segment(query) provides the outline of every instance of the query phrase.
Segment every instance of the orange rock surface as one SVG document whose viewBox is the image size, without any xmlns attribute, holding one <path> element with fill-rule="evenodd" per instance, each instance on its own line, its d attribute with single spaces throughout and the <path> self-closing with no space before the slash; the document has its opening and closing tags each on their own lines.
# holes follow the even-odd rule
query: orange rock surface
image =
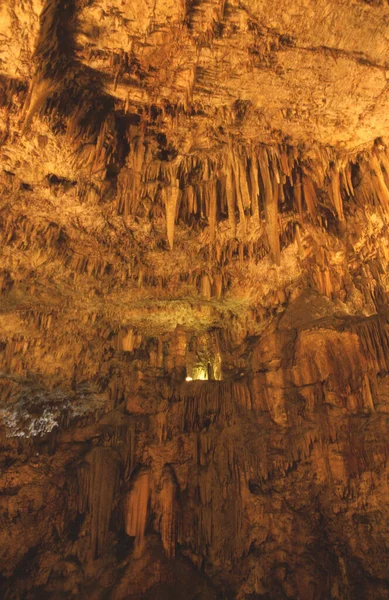
<svg viewBox="0 0 389 600">
<path fill-rule="evenodd" d="M 0 593 L 1 599 L 170 600 L 389 600 L 388 554 L 389 546 L 389 236 L 389 6 L 385 0 L 188 0 L 177 2 L 169 0 L 4 0 L 0 7 Z"/>
</svg>

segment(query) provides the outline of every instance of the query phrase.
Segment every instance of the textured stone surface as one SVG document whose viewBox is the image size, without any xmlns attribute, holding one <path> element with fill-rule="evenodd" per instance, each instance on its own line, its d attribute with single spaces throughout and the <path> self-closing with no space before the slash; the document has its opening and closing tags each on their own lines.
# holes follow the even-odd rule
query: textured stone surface
<svg viewBox="0 0 389 600">
<path fill-rule="evenodd" d="M 44 3 L 5 0 L 0 6 L 0 593 L 5 598 L 165 599 L 372 600 L 389 598 L 388 556 L 388 291 L 389 151 L 388 147 L 389 7 L 385 1 L 186 1 L 48 0 Z"/>
<path fill-rule="evenodd" d="M 3 437 L 2 516 L 2 557 L 5 597 L 35 597 L 154 598 L 167 597 L 179 589 L 182 598 L 248 598 L 252 597 L 281 598 L 387 598 L 389 591 L 385 558 L 388 548 L 387 480 L 388 476 L 388 389 L 387 385 L 389 329 L 384 316 L 361 318 L 329 316 L 329 305 L 326 317 L 315 318 L 305 306 L 306 324 L 285 328 L 285 316 L 267 332 L 234 350 L 235 360 L 240 356 L 241 374 L 240 379 L 183 382 L 167 376 L 168 369 L 152 368 L 145 353 L 121 371 L 127 402 L 101 416 L 101 405 L 93 416 L 73 416 L 69 408 L 51 433 L 43 437 Z M 298 316 L 303 301 L 299 300 L 287 309 Z M 93 402 L 79 391 L 74 403 Z M 46 392 L 47 403 L 53 412 L 53 396 Z M 123 352 L 115 358 L 123 364 Z"/>
</svg>

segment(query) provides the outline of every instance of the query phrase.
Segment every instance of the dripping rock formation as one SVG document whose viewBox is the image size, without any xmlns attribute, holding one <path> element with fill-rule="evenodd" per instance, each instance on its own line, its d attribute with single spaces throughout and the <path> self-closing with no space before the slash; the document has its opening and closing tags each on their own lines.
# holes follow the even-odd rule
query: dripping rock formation
<svg viewBox="0 0 389 600">
<path fill-rule="evenodd" d="M 385 0 L 1 0 L 0 13 L 0 597 L 6 600 L 389 600 L 389 3 Z"/>
</svg>

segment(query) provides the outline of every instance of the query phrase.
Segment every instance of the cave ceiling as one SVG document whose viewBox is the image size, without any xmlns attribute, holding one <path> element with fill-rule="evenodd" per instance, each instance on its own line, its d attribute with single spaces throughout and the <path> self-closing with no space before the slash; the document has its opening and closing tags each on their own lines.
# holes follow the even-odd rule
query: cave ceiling
<svg viewBox="0 0 389 600">
<path fill-rule="evenodd" d="M 304 287 L 308 276 L 320 290 L 362 310 L 373 309 L 354 284 L 355 256 L 386 228 L 382 214 L 389 200 L 385 138 L 389 125 L 387 106 L 389 89 L 388 30 L 389 8 L 385 2 L 274 1 L 102 2 L 53 1 L 42 2 L 3 2 L 0 11 L 0 111 L 3 245 L 1 258 L 4 311 L 13 313 L 15 332 L 18 318 L 16 309 L 68 310 L 70 316 L 85 313 L 85 320 L 101 313 L 113 326 L 125 325 L 160 332 L 184 323 L 192 327 L 220 326 L 229 316 L 245 320 L 252 309 L 273 314 L 297 286 Z M 359 216 L 358 199 L 367 197 L 372 180 L 379 181 L 374 201 Z M 348 219 L 357 219 L 366 244 L 345 229 Z M 326 271 L 334 264 L 332 283 Z M 349 291 L 344 291 L 344 278 L 350 279 Z M 373 219 L 362 221 L 370 209 Z"/>
<path fill-rule="evenodd" d="M 250 1 L 126 2 L 73 1 L 21 2 L 17 0 L 0 5 L 0 117 L 1 252 L 0 256 L 1 322 L 5 342 L 25 339 L 34 346 L 38 343 L 40 323 L 49 322 L 56 344 L 68 346 L 69 340 L 101 339 L 109 345 L 123 334 L 136 341 L 171 334 L 178 325 L 201 334 L 216 328 L 231 331 L 237 342 L 259 333 L 295 299 L 307 291 L 322 295 L 333 303 L 335 312 L 344 315 L 372 315 L 385 304 L 389 282 L 386 271 L 388 257 L 387 218 L 389 209 L 388 98 L 388 5 L 384 2 L 334 2 L 330 0 L 283 2 Z M 49 373 L 68 378 L 69 366 L 53 352 Z"/>
</svg>

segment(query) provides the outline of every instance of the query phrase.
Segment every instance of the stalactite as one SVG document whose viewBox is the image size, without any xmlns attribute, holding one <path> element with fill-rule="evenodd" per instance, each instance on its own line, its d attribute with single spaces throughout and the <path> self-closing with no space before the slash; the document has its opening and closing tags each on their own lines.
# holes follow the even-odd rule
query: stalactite
<svg viewBox="0 0 389 600">
<path fill-rule="evenodd" d="M 90 480 L 90 466 L 86 461 L 79 466 L 77 471 L 78 491 L 77 499 L 78 501 L 78 513 L 84 513 L 88 508 L 89 502 Z"/>
<path fill-rule="evenodd" d="M 228 212 L 228 218 L 231 231 L 233 236 L 237 235 L 236 234 L 236 227 L 235 204 L 236 203 L 235 196 L 235 189 L 232 168 L 230 160 L 226 165 L 226 188 L 225 188 L 227 200 Z"/>
<path fill-rule="evenodd" d="M 130 477 L 134 466 L 135 452 L 135 426 L 131 423 L 127 423 L 115 427 L 115 433 L 114 438 L 112 441 L 112 445 L 118 452 L 120 456 L 123 473 L 123 478 L 126 482 Z"/>
<path fill-rule="evenodd" d="M 253 151 L 251 154 L 249 175 L 250 177 L 251 199 L 251 205 L 254 222 L 259 229 L 261 225 L 259 205 L 259 200 L 260 194 L 258 172 L 258 160 L 256 155 Z"/>
<path fill-rule="evenodd" d="M 186 189 L 186 194 L 187 210 L 187 214 L 190 215 L 196 212 L 195 201 L 195 195 L 194 190 L 192 185 L 188 185 Z"/>
<path fill-rule="evenodd" d="M 132 352 L 134 350 L 135 344 L 135 337 L 133 329 L 129 329 L 127 333 L 123 337 L 121 341 L 121 345 L 123 350 L 128 352 Z"/>
<path fill-rule="evenodd" d="M 368 407 L 372 412 L 375 412 L 374 400 L 373 399 L 370 382 L 369 377 L 367 373 L 364 374 L 363 385 L 363 400 L 364 406 Z"/>
<path fill-rule="evenodd" d="M 91 542 L 93 557 L 97 558 L 102 555 L 106 546 L 109 530 L 110 520 L 118 485 L 119 470 L 117 458 L 111 448 L 107 447 L 95 447 L 87 458 L 89 465 L 89 478 L 88 503 L 91 516 Z M 81 481 L 84 482 L 82 488 L 84 493 L 86 470 L 81 470 Z"/>
<path fill-rule="evenodd" d="M 178 199 L 180 192 L 178 185 L 172 185 L 171 187 L 165 188 L 164 192 L 165 198 L 166 218 L 167 236 L 170 248 L 173 249 L 174 242 L 175 222 L 177 209 Z"/>
<path fill-rule="evenodd" d="M 295 179 L 293 187 L 293 195 L 295 206 L 297 210 L 302 224 L 304 221 L 303 211 L 302 196 L 302 188 L 301 175 L 298 170 L 295 175 Z"/>
<path fill-rule="evenodd" d="M 143 196 L 142 183 L 142 179 L 147 159 L 147 150 L 144 143 L 144 139 L 143 135 L 130 135 L 129 141 L 130 149 L 126 161 L 126 166 L 120 172 L 118 179 L 118 211 L 126 217 L 131 214 L 135 214 L 138 208 L 139 203 Z"/>
<path fill-rule="evenodd" d="M 274 174 L 273 187 L 273 194 L 271 203 L 268 207 L 267 213 L 268 219 L 268 232 L 271 250 L 272 250 L 273 259 L 276 265 L 280 265 L 280 239 L 278 221 L 278 202 L 280 190 L 280 184 L 276 181 L 276 177 Z"/>
<path fill-rule="evenodd" d="M 368 362 L 370 369 L 376 372 L 382 371 L 383 372 L 389 371 L 389 331 L 387 326 L 381 321 L 379 317 L 373 316 L 354 327 L 358 335 L 362 345 L 363 353 Z"/>
<path fill-rule="evenodd" d="M 135 537 L 135 556 L 141 556 L 144 544 L 144 537 L 148 514 L 148 508 L 150 489 L 150 471 L 141 471 L 133 482 L 133 486 L 127 497 L 125 511 L 125 528 L 127 535 Z"/>
<path fill-rule="evenodd" d="M 333 287 L 331 281 L 330 271 L 329 271 L 328 267 L 322 268 L 317 267 L 314 273 L 314 275 L 316 282 L 316 286 L 320 294 L 327 296 L 330 299 L 333 291 Z"/>
<path fill-rule="evenodd" d="M 336 164 L 331 167 L 330 174 L 330 193 L 332 201 L 338 217 L 339 221 L 344 221 L 343 204 L 341 195 L 340 178 L 340 174 Z"/>
<path fill-rule="evenodd" d="M 165 442 L 168 438 L 168 434 L 167 427 L 168 426 L 167 419 L 167 413 L 165 412 L 161 412 L 156 415 L 158 440 L 161 443 Z"/>
<path fill-rule="evenodd" d="M 378 159 L 384 169 L 384 175 L 386 186 L 389 187 L 389 158 L 388 151 L 386 148 L 382 148 L 381 152 L 376 152 L 377 156 Z"/>
<path fill-rule="evenodd" d="M 215 274 L 214 275 L 215 295 L 215 296 L 218 300 L 222 297 L 223 291 L 223 276 L 221 273 L 217 273 Z"/>
<path fill-rule="evenodd" d="M 142 342 L 142 335 L 136 332 L 131 328 L 127 329 L 120 329 L 115 338 L 115 346 L 118 351 L 133 352 L 135 349 L 140 347 Z"/>
<path fill-rule="evenodd" d="M 23 135 L 27 132 L 32 122 L 34 116 L 41 110 L 49 96 L 51 94 L 55 91 L 55 83 L 46 78 L 39 81 L 35 77 L 30 86 L 30 90 L 26 100 L 24 112 L 26 113 L 21 133 Z"/>
<path fill-rule="evenodd" d="M 177 499 L 177 483 L 173 468 L 168 465 L 163 468 L 161 483 L 161 488 L 159 494 L 159 508 L 160 512 L 159 523 L 159 529 L 161 536 L 162 544 L 169 559 L 175 556 L 177 537 L 177 518 L 178 514 Z"/>
<path fill-rule="evenodd" d="M 352 182 L 351 173 L 351 166 L 350 162 L 347 162 L 345 166 L 343 168 L 343 179 L 345 188 L 347 193 L 350 197 L 354 195 L 354 190 Z"/>
<path fill-rule="evenodd" d="M 250 396 L 245 382 L 235 382 L 234 386 L 231 382 L 209 381 L 205 384 L 200 381 L 193 381 L 185 385 L 180 391 L 180 398 L 184 401 L 183 412 L 183 431 L 185 432 L 202 430 L 204 426 L 217 422 L 226 425 L 231 425 L 234 421 L 235 415 L 241 410 L 241 406 L 251 403 Z M 221 370 L 220 364 L 216 369 Z"/>
<path fill-rule="evenodd" d="M 280 163 L 283 174 L 291 180 L 292 178 L 292 168 L 290 162 L 290 158 L 288 154 L 287 150 L 284 146 L 280 149 L 280 153 L 279 155 L 280 159 Z"/>
<path fill-rule="evenodd" d="M 231 148 L 230 153 L 232 159 L 233 175 L 234 179 L 237 203 L 240 217 L 240 222 L 243 235 L 245 235 L 247 230 L 247 226 L 245 212 L 246 209 L 250 209 L 251 204 L 247 178 L 247 171 L 244 159 L 236 150 L 232 149 Z"/>
<path fill-rule="evenodd" d="M 313 181 L 306 175 L 304 174 L 302 178 L 302 182 L 304 195 L 304 199 L 310 216 L 313 222 L 315 222 L 317 217 L 317 203 L 318 205 L 316 193 Z"/>
<path fill-rule="evenodd" d="M 201 294 L 205 299 L 210 300 L 212 295 L 212 291 L 210 278 L 207 274 L 203 274 L 201 277 Z"/>
<path fill-rule="evenodd" d="M 164 357 L 163 352 L 163 340 L 161 336 L 158 337 L 157 348 L 157 366 L 160 368 L 164 367 L 163 366 Z"/>
<path fill-rule="evenodd" d="M 275 161 L 272 164 L 266 148 L 260 146 L 259 151 L 260 170 L 262 179 L 264 185 L 265 201 L 265 210 L 269 243 L 274 261 L 278 266 L 280 263 L 280 246 L 278 220 L 279 177 Z M 273 175 L 271 175 L 270 168 L 271 163 L 273 167 Z"/>
<path fill-rule="evenodd" d="M 386 185 L 382 171 L 381 166 L 376 155 L 373 154 L 370 159 L 370 166 L 373 178 L 375 183 L 374 188 L 375 190 L 381 205 L 387 215 L 389 212 L 389 191 Z"/>
<path fill-rule="evenodd" d="M 112 407 L 116 407 L 123 399 L 124 392 L 123 385 L 123 377 L 112 376 L 108 385 L 109 395 Z"/>
<path fill-rule="evenodd" d="M 215 240 L 217 220 L 217 183 L 216 179 L 212 179 L 209 184 L 209 213 L 208 220 L 209 218 L 210 235 L 210 239 L 212 244 L 214 244 Z"/>
<path fill-rule="evenodd" d="M 182 325 L 177 325 L 175 329 L 173 337 L 171 350 L 174 360 L 174 364 L 176 368 L 185 367 L 186 363 L 187 345 L 187 335 L 185 329 Z"/>
</svg>

